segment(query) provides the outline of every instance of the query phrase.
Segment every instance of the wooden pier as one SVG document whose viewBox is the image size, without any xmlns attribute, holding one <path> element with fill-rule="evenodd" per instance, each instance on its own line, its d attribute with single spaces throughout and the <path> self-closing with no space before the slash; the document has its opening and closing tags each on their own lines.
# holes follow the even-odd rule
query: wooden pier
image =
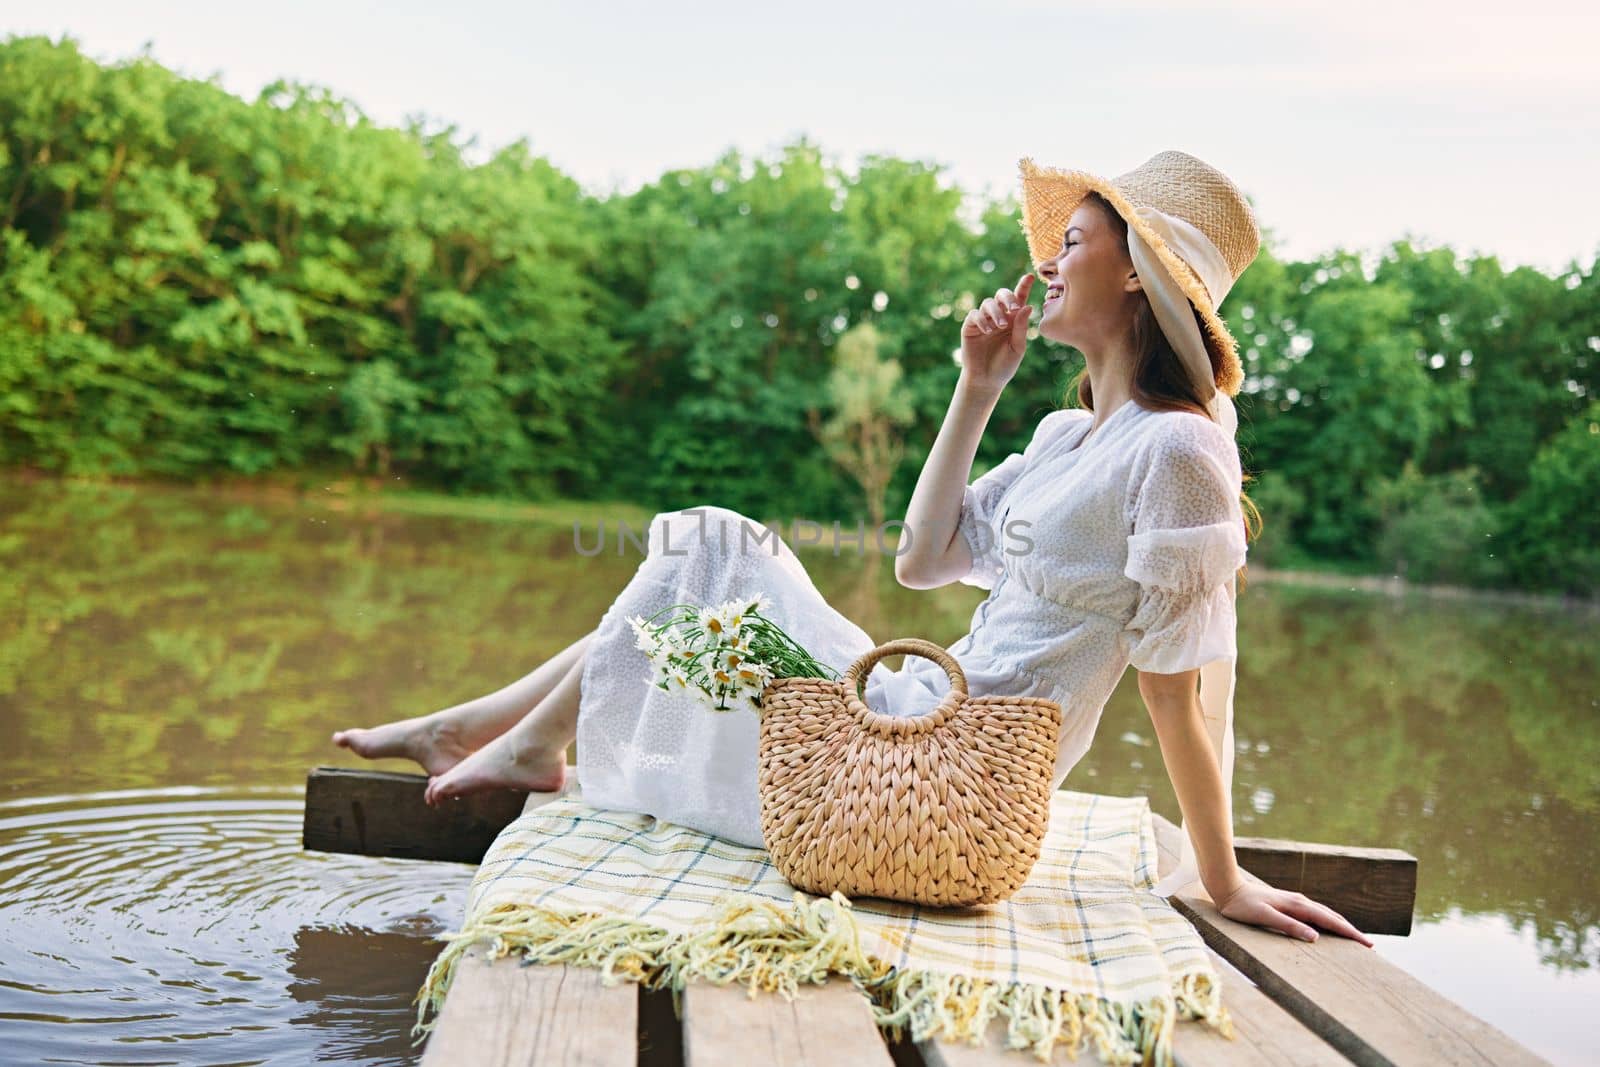
<svg viewBox="0 0 1600 1067">
<path fill-rule="evenodd" d="M 490 962 L 474 949 L 462 959 L 424 1052 L 425 1065 L 575 1064 L 590 1067 L 717 1067 L 758 1063 L 792 1067 L 1019 1067 L 1038 1062 L 1029 1052 L 1003 1049 L 1004 1019 L 995 1019 L 985 1047 L 941 1042 L 889 1042 L 873 1021 L 867 1001 L 846 977 L 802 988 L 794 1002 L 772 993 L 749 996 L 745 988 L 692 981 L 683 992 L 683 1019 L 674 1014 L 671 995 L 627 982 L 607 988 L 596 970 L 556 964 L 524 966 L 514 958 Z M 1237 1037 L 1230 1041 L 1198 1023 L 1179 1023 L 1173 1050 L 1179 1065 L 1480 1065 L 1484 1067 L 1546 1063 L 1516 1041 L 1356 942 L 1326 932 L 1310 943 L 1222 917 L 1198 882 L 1170 899 L 1201 935 L 1219 975 Z M 523 812 L 561 795 L 501 792 L 464 798 L 437 810 L 424 804 L 422 776 L 318 767 L 308 776 L 303 843 L 310 850 L 479 863 L 500 830 Z M 1303 893 L 1341 912 L 1365 933 L 1408 934 L 1415 900 L 1417 860 L 1403 851 L 1236 837 L 1237 859 L 1248 876 Z M 1181 830 L 1156 814 L 1161 876 L 1177 864 Z M 1091 1047 L 1073 1061 L 1059 1048 L 1053 1063 L 1100 1064 Z"/>
</svg>

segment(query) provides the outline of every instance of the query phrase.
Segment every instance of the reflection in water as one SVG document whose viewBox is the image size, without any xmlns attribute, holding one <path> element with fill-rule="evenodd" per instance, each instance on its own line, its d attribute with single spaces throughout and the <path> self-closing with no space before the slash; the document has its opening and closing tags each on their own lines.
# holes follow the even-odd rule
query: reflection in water
<svg viewBox="0 0 1600 1067">
<path fill-rule="evenodd" d="M 410 1002 L 439 946 L 431 938 L 456 919 L 472 871 L 467 867 L 303 853 L 299 840 L 302 796 L 291 787 L 248 790 L 151 790 L 9 802 L 0 812 L 0 1019 L 7 1020 L 7 1062 L 256 1063 L 343 1059 L 366 1063 L 405 1063 L 416 1059 L 406 1031 L 415 1013 Z"/>
<path fill-rule="evenodd" d="M 361 761 L 328 745 L 329 732 L 444 707 L 506 684 L 591 627 L 638 564 L 638 553 L 575 554 L 571 524 L 392 514 L 362 517 L 312 504 L 226 501 L 202 490 L 0 484 L 0 723 L 0 1017 L 18 1058 L 92 1062 L 412 1062 L 410 997 L 438 946 L 429 937 L 458 921 L 471 868 L 304 853 L 299 846 L 300 786 L 310 765 Z M 1241 834 L 1403 848 L 1420 857 L 1418 927 L 1412 938 L 1380 938 L 1379 950 L 1553 1060 L 1576 1063 L 1589 1053 L 1577 1028 L 1597 991 L 1600 920 L 1588 885 L 1600 812 L 1600 655 L 1588 636 L 1594 621 L 1549 609 L 1333 593 L 1255 581 L 1241 596 L 1235 809 Z M 897 587 L 888 558 L 871 571 L 853 553 L 803 552 L 818 587 L 877 640 L 914 635 L 949 644 L 964 632 L 981 592 L 961 585 L 920 592 Z M 1147 796 L 1172 818 L 1179 812 L 1130 672 L 1106 712 L 1095 747 L 1068 779 L 1069 788 Z"/>
<path fill-rule="evenodd" d="M 291 1018 L 300 1035 L 316 1034 L 315 1059 L 381 1063 L 411 1062 L 419 1055 L 407 1036 L 418 1011 L 413 999 L 441 945 L 431 939 L 433 924 L 414 923 L 415 929 L 380 931 L 345 924 L 302 928 L 294 932 L 294 946 L 289 955 L 289 972 L 295 980 L 287 987 L 288 996 L 305 1007 Z"/>
</svg>

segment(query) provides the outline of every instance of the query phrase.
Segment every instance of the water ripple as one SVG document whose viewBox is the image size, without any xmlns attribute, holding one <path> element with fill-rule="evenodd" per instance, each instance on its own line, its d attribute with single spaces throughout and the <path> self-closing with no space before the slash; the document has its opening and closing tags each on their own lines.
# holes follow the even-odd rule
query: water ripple
<svg viewBox="0 0 1600 1067">
<path fill-rule="evenodd" d="M 439 945 L 431 937 L 459 921 L 472 867 L 305 852 L 300 844 L 303 790 L 283 788 L 218 789 L 189 787 L 44 797 L 0 804 L 0 1012 L 8 1037 L 7 1057 L 26 1063 L 300 1063 L 329 1058 L 374 1064 L 416 1062 L 409 1038 L 411 999 Z"/>
</svg>

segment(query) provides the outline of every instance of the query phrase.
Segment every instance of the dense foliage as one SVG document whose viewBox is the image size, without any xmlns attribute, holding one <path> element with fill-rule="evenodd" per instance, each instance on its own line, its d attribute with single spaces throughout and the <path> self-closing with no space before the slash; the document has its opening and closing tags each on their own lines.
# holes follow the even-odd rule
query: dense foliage
<svg viewBox="0 0 1600 1067">
<path fill-rule="evenodd" d="M 347 470 L 461 493 L 630 500 L 664 508 L 711 501 L 757 514 L 853 520 L 871 511 L 861 487 L 811 431 L 839 394 L 828 385 L 839 337 L 868 322 L 910 408 L 902 459 L 885 493 L 890 515 L 905 502 L 950 396 L 957 324 L 973 302 L 1014 281 L 1028 265 L 1014 203 L 983 204 L 974 223 L 935 166 L 876 156 L 846 173 L 804 138 L 766 160 L 730 152 L 704 168 L 672 171 L 633 193 L 596 199 L 521 142 L 476 162 L 455 129 L 382 128 L 323 90 L 280 82 L 246 103 L 211 82 L 181 78 L 145 57 L 102 66 L 69 41 L 23 36 L 0 43 L 0 464 L 67 473 L 201 478 L 220 473 Z M 1600 405 L 1596 401 L 1600 279 L 1576 263 L 1558 276 L 1399 242 L 1375 258 L 1338 250 L 1307 263 L 1279 260 L 1268 244 L 1222 308 L 1248 353 L 1240 440 L 1266 527 L 1252 557 L 1286 565 L 1313 558 L 1433 580 L 1593 592 L 1600 583 L 1600 521 L 1586 493 L 1600 473 Z M 980 465 L 1021 447 L 1042 412 L 1062 403 L 1082 358 L 1038 340 L 991 423 Z"/>
</svg>

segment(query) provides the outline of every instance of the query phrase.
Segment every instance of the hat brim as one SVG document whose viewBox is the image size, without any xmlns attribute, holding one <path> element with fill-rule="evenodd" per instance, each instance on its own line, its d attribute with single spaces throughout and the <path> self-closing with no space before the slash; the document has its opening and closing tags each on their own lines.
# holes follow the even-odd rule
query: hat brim
<svg viewBox="0 0 1600 1067">
<path fill-rule="evenodd" d="M 1198 276 L 1135 211 L 1135 205 L 1112 181 L 1086 171 L 1039 167 L 1029 157 L 1019 161 L 1022 182 L 1021 223 L 1031 261 L 1037 263 L 1056 257 L 1067 224 L 1088 193 L 1096 192 L 1106 199 L 1129 226 L 1134 228 L 1162 262 L 1201 317 L 1207 346 L 1216 367 L 1215 386 L 1231 397 L 1237 395 L 1244 377 L 1235 339 L 1216 310 Z"/>
</svg>

